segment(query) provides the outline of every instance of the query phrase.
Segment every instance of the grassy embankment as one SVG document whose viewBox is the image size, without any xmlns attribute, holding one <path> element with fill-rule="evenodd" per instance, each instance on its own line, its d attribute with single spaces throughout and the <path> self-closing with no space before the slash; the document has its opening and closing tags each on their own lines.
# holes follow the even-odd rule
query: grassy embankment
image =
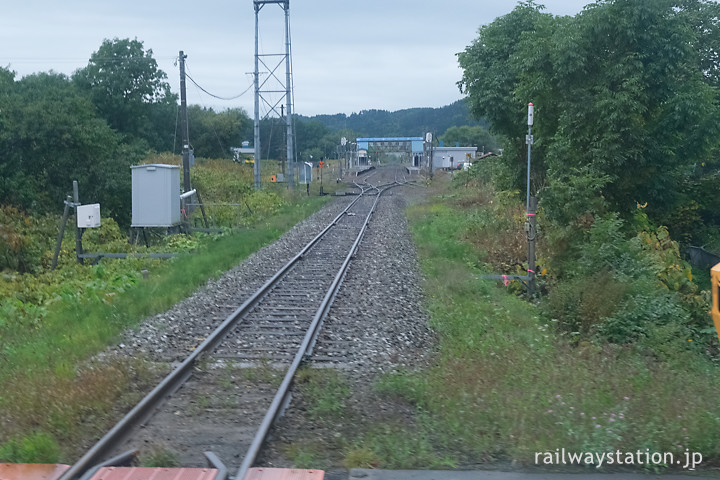
<svg viewBox="0 0 720 480">
<path fill-rule="evenodd" d="M 120 332 L 147 316 L 161 312 L 265 245 L 269 244 L 295 224 L 327 203 L 328 198 L 287 192 L 282 186 L 268 186 L 263 192 L 254 192 L 250 184 L 251 168 L 224 161 L 207 161 L 195 167 L 193 181 L 204 194 L 204 201 L 214 205 L 207 208 L 216 225 L 242 227 L 222 235 L 177 235 L 162 240 L 152 250 L 186 252 L 184 256 L 170 261 L 141 259 L 105 260 L 95 266 L 74 264 L 74 237 L 65 240 L 58 270 L 49 271 L 50 250 L 37 248 L 37 266 L 33 273 L 17 274 L 6 272 L 0 280 L 0 313 L 0 382 L 3 386 L 0 396 L 0 461 L 27 462 L 71 461 L 81 448 L 77 438 L 91 438 L 103 432 L 111 423 L 111 411 L 138 400 L 135 392 L 153 377 L 142 360 L 86 363 L 88 358 L 111 344 Z M 115 223 L 105 218 L 101 229 L 87 233 L 84 240 L 87 251 L 133 251 Z M 18 221 L 17 236 L 26 244 L 43 244 L 26 225 L 56 224 L 53 219 L 28 219 Z M 151 163 L 171 163 L 178 159 L 160 157 Z M 143 280 L 140 271 L 149 270 L 149 278 Z M 218 203 L 232 203 L 245 205 L 222 207 Z"/>
<path fill-rule="evenodd" d="M 503 257 L 509 265 L 524 255 L 523 206 L 511 197 L 498 197 L 485 185 L 455 186 L 407 210 L 420 255 L 433 328 L 439 333 L 440 347 L 435 366 L 424 372 L 387 376 L 378 387 L 384 392 L 415 405 L 416 419 L 414 426 L 379 426 L 362 435 L 347 451 L 348 466 L 378 466 L 388 468 L 416 468 L 492 464 L 553 468 L 544 452 L 555 454 L 557 448 L 572 452 L 641 452 L 640 462 L 656 452 L 672 452 L 681 464 L 667 465 L 671 468 L 683 467 L 686 452 L 701 452 L 704 460 L 701 467 L 716 465 L 720 459 L 720 369 L 702 348 L 693 348 L 701 339 L 678 334 L 666 312 L 658 312 L 658 327 L 632 341 L 611 343 L 589 333 L 569 332 L 560 328 L 546 297 L 533 304 L 517 296 L 519 284 L 505 288 L 498 282 L 478 279 L 479 274 L 499 273 Z M 595 326 L 613 309 L 605 304 L 619 284 L 607 280 L 603 286 L 587 282 L 590 295 L 573 297 Z M 640 465 L 636 458 L 634 468 L 659 471 L 664 465 Z"/>
</svg>

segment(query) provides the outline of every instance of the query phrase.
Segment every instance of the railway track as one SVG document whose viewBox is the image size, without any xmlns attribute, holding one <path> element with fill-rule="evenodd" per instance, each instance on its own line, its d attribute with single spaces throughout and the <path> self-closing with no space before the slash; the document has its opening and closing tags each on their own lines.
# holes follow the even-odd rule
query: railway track
<svg viewBox="0 0 720 480">
<path fill-rule="evenodd" d="M 180 364 L 62 476 L 61 480 L 89 479 L 98 466 L 117 456 L 124 457 L 139 450 L 160 456 L 169 450 L 178 456 L 172 460 L 185 467 L 203 467 L 208 459 L 217 463 L 218 457 L 236 479 L 243 479 L 254 462 L 273 423 L 289 402 L 293 378 L 299 366 L 310 356 L 323 320 L 346 274 L 380 199 L 387 190 L 405 182 L 396 180 L 374 185 L 369 177 L 361 184 L 355 183 L 360 194 L 295 256 L 240 305 Z M 341 348 L 328 354 L 325 347 L 322 360 L 337 361 L 343 357 Z"/>
</svg>

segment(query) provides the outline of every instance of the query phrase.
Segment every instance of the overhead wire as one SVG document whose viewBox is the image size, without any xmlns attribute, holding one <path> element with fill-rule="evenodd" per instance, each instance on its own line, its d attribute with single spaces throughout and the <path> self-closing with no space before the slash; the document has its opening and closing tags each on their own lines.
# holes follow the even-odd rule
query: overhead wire
<svg viewBox="0 0 720 480">
<path fill-rule="evenodd" d="M 215 130 L 214 123 L 209 127 L 212 132 L 220 147 L 221 151 L 225 151 L 225 147 L 216 129 Z M 208 108 L 204 103 L 202 99 L 202 94 L 198 91 L 198 95 L 201 99 L 201 104 L 204 109 Z M 200 87 L 193 81 L 192 83 L 201 91 L 205 92 L 205 90 Z M 186 66 L 186 77 L 188 77 L 187 72 L 187 63 Z M 190 121 L 189 114 L 188 116 L 188 124 Z"/>
<path fill-rule="evenodd" d="M 231 97 L 224 97 L 216 95 L 210 92 L 197 83 L 186 71 L 185 75 L 195 86 L 206 94 L 212 97 L 220 100 L 229 101 L 237 99 L 241 97 L 247 93 L 253 86 L 253 84 L 249 85 L 243 92 L 235 96 Z M 185 67 L 187 68 L 187 63 Z"/>
<path fill-rule="evenodd" d="M 188 73 L 189 66 L 186 61 L 185 66 L 185 75 L 191 82 L 199 91 L 203 92 L 209 96 L 221 100 L 233 100 L 238 98 L 242 96 L 250 90 L 254 85 L 252 82 L 243 92 L 238 95 L 231 97 L 222 97 L 214 94 L 210 92 L 197 83 Z M 212 132 L 220 147 L 222 151 L 225 151 L 225 146 L 219 134 L 215 128 L 212 125 L 211 128 Z M 201 99 L 202 108 L 207 108 L 204 104 Z M 202 94 L 199 93 L 200 98 L 202 98 Z"/>
</svg>

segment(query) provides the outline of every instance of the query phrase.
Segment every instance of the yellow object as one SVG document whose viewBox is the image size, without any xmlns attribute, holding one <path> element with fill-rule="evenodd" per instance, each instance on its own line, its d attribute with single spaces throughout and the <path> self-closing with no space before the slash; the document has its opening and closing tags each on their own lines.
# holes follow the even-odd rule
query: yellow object
<svg viewBox="0 0 720 480">
<path fill-rule="evenodd" d="M 711 313 L 716 330 L 720 340 L 720 310 L 719 306 L 720 284 L 720 262 L 711 269 L 711 280 L 712 302 L 712 308 Z"/>
</svg>

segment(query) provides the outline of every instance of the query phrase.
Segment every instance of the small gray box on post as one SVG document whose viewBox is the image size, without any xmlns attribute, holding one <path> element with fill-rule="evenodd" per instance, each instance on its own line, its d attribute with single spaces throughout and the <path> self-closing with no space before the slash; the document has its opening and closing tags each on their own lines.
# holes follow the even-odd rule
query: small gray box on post
<svg viewBox="0 0 720 480">
<path fill-rule="evenodd" d="M 310 184 L 312 181 L 312 170 L 313 166 L 312 163 L 307 162 L 303 162 L 300 166 L 300 170 L 299 181 L 300 184 Z"/>
<path fill-rule="evenodd" d="M 88 205 L 81 205 L 76 207 L 77 227 L 80 228 L 96 228 L 101 226 L 100 204 L 92 204 Z"/>
<path fill-rule="evenodd" d="M 131 166 L 132 178 L 132 227 L 169 227 L 181 223 L 180 194 L 180 167 L 175 165 L 155 164 Z"/>
</svg>

